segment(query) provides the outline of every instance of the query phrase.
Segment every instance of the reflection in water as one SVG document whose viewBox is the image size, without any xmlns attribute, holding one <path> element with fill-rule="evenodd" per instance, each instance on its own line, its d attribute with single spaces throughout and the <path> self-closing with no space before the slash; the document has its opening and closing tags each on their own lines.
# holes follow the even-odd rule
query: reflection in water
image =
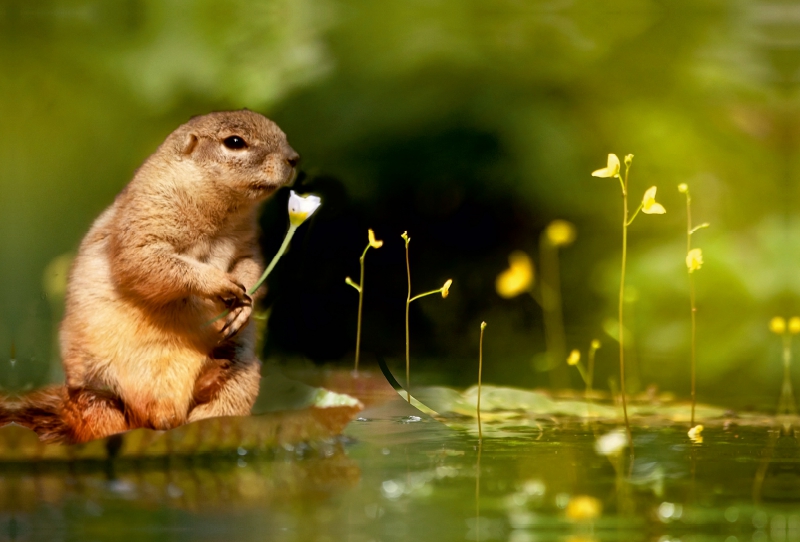
<svg viewBox="0 0 800 542">
<path fill-rule="evenodd" d="M 562 540 L 566 538 L 654 540 L 702 531 L 745 540 L 763 533 L 781 540 L 799 540 L 798 520 L 792 504 L 800 497 L 800 456 L 795 432 L 733 425 L 713 430 L 701 446 L 689 444 L 683 424 L 634 432 L 637 459 L 629 477 L 624 448 L 605 456 L 596 448 L 597 436 L 580 422 L 545 425 L 541 434 L 479 439 L 418 414 L 419 422 L 404 423 L 414 410 L 397 394 L 392 401 L 372 408 L 347 429 L 348 440 L 324 447 L 282 446 L 259 450 L 248 446 L 212 452 L 176 453 L 164 449 L 155 455 L 72 460 L 7 461 L 0 463 L 0 509 L 14 512 L 0 516 L 6 532 L 40 537 L 56 528 L 83 539 L 94 533 L 116 532 L 122 540 L 135 540 L 141 529 L 167 517 L 175 540 L 194 540 L 225 536 L 245 540 L 317 540 L 324 532 L 333 539 L 370 540 Z M 599 435 L 612 429 L 596 423 Z"/>
</svg>

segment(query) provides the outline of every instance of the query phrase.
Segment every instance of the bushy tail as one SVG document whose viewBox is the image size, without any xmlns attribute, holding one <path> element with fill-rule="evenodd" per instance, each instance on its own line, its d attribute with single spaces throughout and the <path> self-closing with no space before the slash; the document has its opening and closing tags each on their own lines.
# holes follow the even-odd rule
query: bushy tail
<svg viewBox="0 0 800 542">
<path fill-rule="evenodd" d="M 28 428 L 37 433 L 41 441 L 49 443 L 80 443 L 122 432 L 130 429 L 123 403 L 120 398 L 108 392 L 85 389 L 70 389 L 63 386 L 50 386 L 24 395 L 0 401 L 0 416 L 5 417 L 5 423 L 14 423 Z M 0 426 L 4 420 L 0 417 Z"/>
<path fill-rule="evenodd" d="M 49 386 L 21 396 L 6 399 L 0 407 L 0 425 L 7 423 L 14 423 L 28 428 L 37 433 L 43 442 L 74 442 L 75 440 L 71 426 L 67 422 L 64 415 L 64 407 L 67 395 L 66 388 L 62 386 Z"/>
</svg>

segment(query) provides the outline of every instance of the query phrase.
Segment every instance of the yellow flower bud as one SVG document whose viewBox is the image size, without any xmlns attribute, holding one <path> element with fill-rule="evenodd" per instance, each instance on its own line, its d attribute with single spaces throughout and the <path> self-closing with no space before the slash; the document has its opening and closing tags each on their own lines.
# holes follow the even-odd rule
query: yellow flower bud
<svg viewBox="0 0 800 542">
<path fill-rule="evenodd" d="M 453 282 L 453 280 L 452 279 L 448 279 L 443 286 L 441 290 L 442 297 L 445 298 L 449 295 L 449 289 Z"/>
<path fill-rule="evenodd" d="M 547 227 L 545 231 L 547 239 L 555 246 L 566 246 L 572 243 L 575 239 L 576 233 L 574 225 L 564 220 L 553 220 Z"/>
<path fill-rule="evenodd" d="M 593 350 L 597 350 L 601 348 L 601 344 L 599 340 L 595 339 L 591 341 L 591 347 Z"/>
<path fill-rule="evenodd" d="M 688 191 L 689 189 L 687 184 L 686 183 L 682 183 L 678 185 L 678 191 L 681 193 L 688 193 Z"/>
<path fill-rule="evenodd" d="M 407 247 L 410 241 L 410 237 L 408 236 L 406 231 L 404 231 L 401 235 Z"/>
<path fill-rule="evenodd" d="M 496 281 L 496 292 L 502 297 L 508 299 L 519 295 L 530 290 L 533 285 L 534 279 L 534 268 L 533 263 L 527 254 L 521 251 L 514 251 L 509 257 L 509 268 L 498 275 Z"/>
<path fill-rule="evenodd" d="M 781 335 L 785 333 L 787 327 L 786 320 L 782 317 L 776 316 L 771 319 L 769 323 L 769 327 L 770 331 L 776 334 Z"/>
<path fill-rule="evenodd" d="M 383 241 L 381 240 L 377 240 L 375 237 L 374 231 L 371 229 L 369 229 L 368 232 L 369 245 L 373 248 L 377 249 L 383 246 Z"/>
<path fill-rule="evenodd" d="M 481 324 L 481 330 L 484 330 L 486 328 L 487 324 L 484 320 Z"/>
<path fill-rule="evenodd" d="M 573 349 L 570 353 L 567 359 L 567 363 L 572 366 L 576 365 L 580 362 L 581 356 L 581 354 L 579 350 L 575 349 Z"/>
<path fill-rule="evenodd" d="M 690 274 L 696 270 L 700 269 L 703 263 L 703 258 L 702 251 L 700 248 L 696 248 L 689 251 L 686 257 L 686 265 Z"/>
</svg>

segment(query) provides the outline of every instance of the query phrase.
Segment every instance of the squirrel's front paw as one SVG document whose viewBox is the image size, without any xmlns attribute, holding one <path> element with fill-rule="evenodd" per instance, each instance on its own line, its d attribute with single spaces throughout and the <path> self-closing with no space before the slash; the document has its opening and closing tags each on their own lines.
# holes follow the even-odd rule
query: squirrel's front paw
<svg viewBox="0 0 800 542">
<path fill-rule="evenodd" d="M 240 305 L 230 310 L 230 312 L 227 316 L 224 325 L 221 330 L 222 336 L 220 342 L 223 342 L 236 334 L 246 325 L 250 318 L 252 311 L 252 305 Z"/>
</svg>

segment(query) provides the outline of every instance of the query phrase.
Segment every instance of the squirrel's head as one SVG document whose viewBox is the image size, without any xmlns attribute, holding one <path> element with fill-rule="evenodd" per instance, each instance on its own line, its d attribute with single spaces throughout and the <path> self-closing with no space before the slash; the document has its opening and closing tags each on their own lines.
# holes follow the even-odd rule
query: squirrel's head
<svg viewBox="0 0 800 542">
<path fill-rule="evenodd" d="M 286 136 L 276 124 L 262 115 L 248 110 L 217 112 L 195 117 L 180 127 L 167 139 L 166 145 L 168 152 L 177 154 L 179 160 L 192 162 L 194 166 L 202 172 L 205 180 L 219 185 L 248 198 L 260 200 L 271 194 L 294 178 L 296 165 L 299 159 L 298 153 L 288 144 Z"/>
</svg>

